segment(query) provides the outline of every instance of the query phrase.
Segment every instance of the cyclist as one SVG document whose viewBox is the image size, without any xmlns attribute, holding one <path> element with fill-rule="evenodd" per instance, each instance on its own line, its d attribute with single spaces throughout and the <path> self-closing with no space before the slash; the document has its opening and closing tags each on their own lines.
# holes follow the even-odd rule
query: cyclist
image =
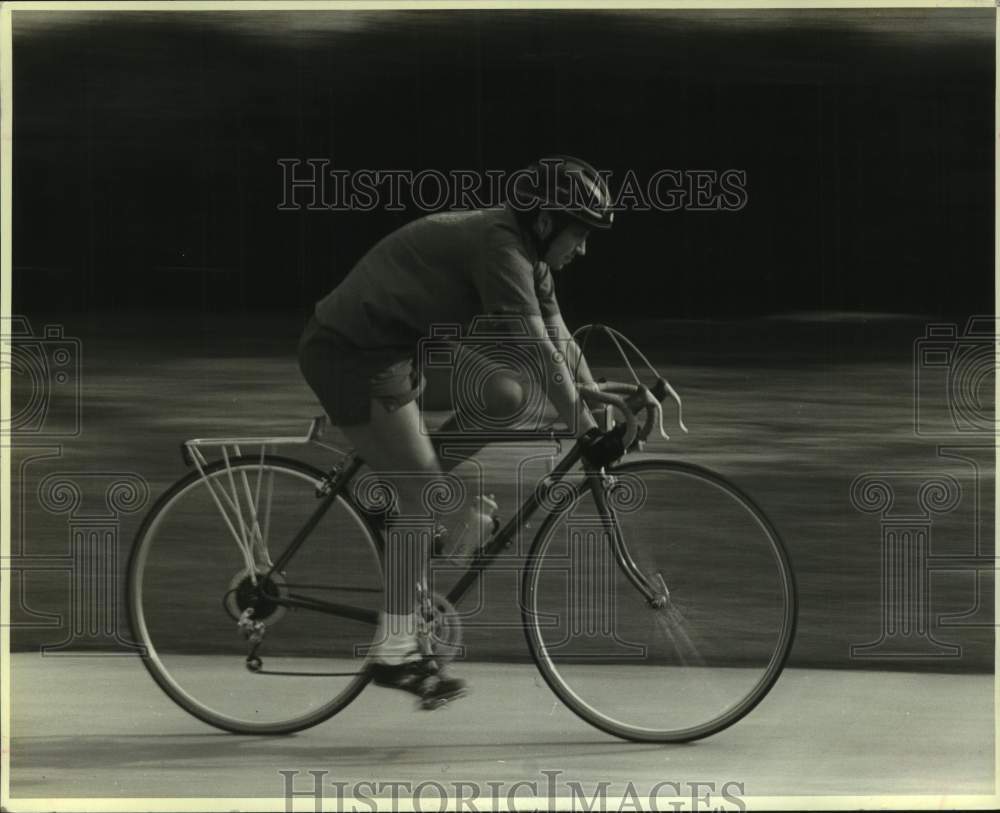
<svg viewBox="0 0 1000 813">
<path fill-rule="evenodd" d="M 566 155 L 543 159 L 517 175 L 511 202 L 499 208 L 428 215 L 401 227 L 376 244 L 333 291 L 319 301 L 299 343 L 300 370 L 334 424 L 338 425 L 360 456 L 394 488 L 397 513 L 421 513 L 422 492 L 429 479 L 459 462 L 453 455 L 443 463 L 424 428 L 417 401 L 424 384 L 417 367 L 417 346 L 435 324 L 467 324 L 480 315 L 518 317 L 530 341 L 541 345 L 548 370 L 545 394 L 577 436 L 585 438 L 588 460 L 602 466 L 623 454 L 620 433 L 601 433 L 573 383 L 593 386 L 594 380 L 561 315 L 551 274 L 584 253 L 591 229 L 609 229 L 613 220 L 609 189 L 592 165 Z M 464 682 L 446 675 L 430 656 L 422 655 L 417 641 L 416 592 L 428 554 L 405 546 L 400 535 L 388 535 L 386 555 L 386 599 L 372 656 L 372 678 L 377 685 L 399 688 L 418 695 L 427 707 L 463 694 Z M 484 357 L 483 391 L 473 395 L 491 416 L 510 416 L 526 398 L 524 379 Z M 469 404 L 457 403 L 445 428 L 454 427 L 469 410 Z"/>
</svg>

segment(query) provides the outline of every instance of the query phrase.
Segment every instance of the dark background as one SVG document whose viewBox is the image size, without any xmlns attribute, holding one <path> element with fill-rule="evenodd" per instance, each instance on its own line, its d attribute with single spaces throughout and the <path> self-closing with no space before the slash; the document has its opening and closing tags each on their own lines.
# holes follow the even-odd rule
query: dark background
<svg viewBox="0 0 1000 813">
<path fill-rule="evenodd" d="M 565 310 L 575 318 L 741 316 L 796 310 L 847 310 L 958 314 L 978 312 L 993 298 L 993 9 L 883 11 L 627 12 L 103 13 L 14 11 L 14 312 L 150 308 L 205 311 L 304 310 L 341 279 L 373 240 L 420 213 L 281 212 L 280 158 L 327 158 L 336 168 L 513 170 L 548 152 L 578 154 L 621 178 L 630 168 L 643 179 L 659 169 L 746 170 L 748 205 L 736 213 L 623 213 L 613 234 L 591 240 L 590 256 L 559 289 Z"/>
</svg>

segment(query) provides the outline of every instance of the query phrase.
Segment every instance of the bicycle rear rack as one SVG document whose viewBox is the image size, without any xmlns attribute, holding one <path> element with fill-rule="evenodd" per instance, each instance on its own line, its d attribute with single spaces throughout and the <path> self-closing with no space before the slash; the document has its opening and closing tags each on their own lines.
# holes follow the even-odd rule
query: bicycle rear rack
<svg viewBox="0 0 1000 813">
<path fill-rule="evenodd" d="M 327 420 L 325 414 L 311 419 L 308 430 L 304 436 L 265 436 L 198 438 L 182 442 L 181 447 L 182 460 L 186 466 L 199 465 L 204 466 L 209 464 L 202 452 L 202 448 L 218 447 L 226 457 L 228 447 L 232 447 L 233 456 L 242 456 L 241 446 L 249 447 L 260 446 L 262 455 L 266 453 L 267 447 L 285 445 L 305 445 L 312 444 L 338 454 L 346 456 L 348 452 L 325 442 L 321 439 L 326 428 Z"/>
<path fill-rule="evenodd" d="M 271 568 L 273 564 L 267 545 L 273 484 L 273 474 L 264 477 L 264 465 L 270 450 L 279 446 L 312 445 L 348 457 L 351 453 L 323 441 L 322 437 L 326 424 L 326 416 L 313 417 L 305 436 L 263 436 L 196 438 L 181 443 L 181 452 L 185 465 L 195 467 L 243 557 L 247 574 L 255 586 L 258 573 Z M 226 474 L 214 483 L 207 472 L 210 462 L 202 449 L 218 449 Z M 256 457 L 259 467 L 255 476 L 249 476 L 245 467 L 234 473 L 231 459 L 240 457 Z M 245 454 L 244 449 L 258 448 L 260 453 Z"/>
</svg>

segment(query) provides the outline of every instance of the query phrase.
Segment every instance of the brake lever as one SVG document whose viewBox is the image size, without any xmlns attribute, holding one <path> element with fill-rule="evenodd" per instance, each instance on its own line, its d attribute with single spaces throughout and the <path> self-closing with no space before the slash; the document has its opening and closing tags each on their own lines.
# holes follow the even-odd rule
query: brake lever
<svg viewBox="0 0 1000 813">
<path fill-rule="evenodd" d="M 681 398 L 667 380 L 660 376 L 651 390 L 652 394 L 661 405 L 669 394 L 676 404 L 678 412 L 678 424 L 684 433 L 690 432 L 683 421 L 683 406 Z M 659 424 L 660 432 L 665 438 L 669 438 L 663 427 L 663 422 L 662 405 L 659 411 Z"/>
<path fill-rule="evenodd" d="M 654 422 L 658 429 L 660 436 L 666 440 L 670 440 L 670 436 L 666 432 L 664 428 L 664 417 L 661 403 L 657 403 L 654 409 Z"/>
</svg>

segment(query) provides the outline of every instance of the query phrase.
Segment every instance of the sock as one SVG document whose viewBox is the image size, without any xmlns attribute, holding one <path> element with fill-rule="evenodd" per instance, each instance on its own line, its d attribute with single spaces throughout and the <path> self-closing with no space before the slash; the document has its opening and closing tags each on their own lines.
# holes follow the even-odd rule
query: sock
<svg viewBox="0 0 1000 813">
<path fill-rule="evenodd" d="M 373 653 L 374 658 L 379 662 L 390 665 L 397 665 L 412 660 L 419 659 L 417 636 L 417 621 L 415 613 L 403 615 L 381 613 Z"/>
</svg>

